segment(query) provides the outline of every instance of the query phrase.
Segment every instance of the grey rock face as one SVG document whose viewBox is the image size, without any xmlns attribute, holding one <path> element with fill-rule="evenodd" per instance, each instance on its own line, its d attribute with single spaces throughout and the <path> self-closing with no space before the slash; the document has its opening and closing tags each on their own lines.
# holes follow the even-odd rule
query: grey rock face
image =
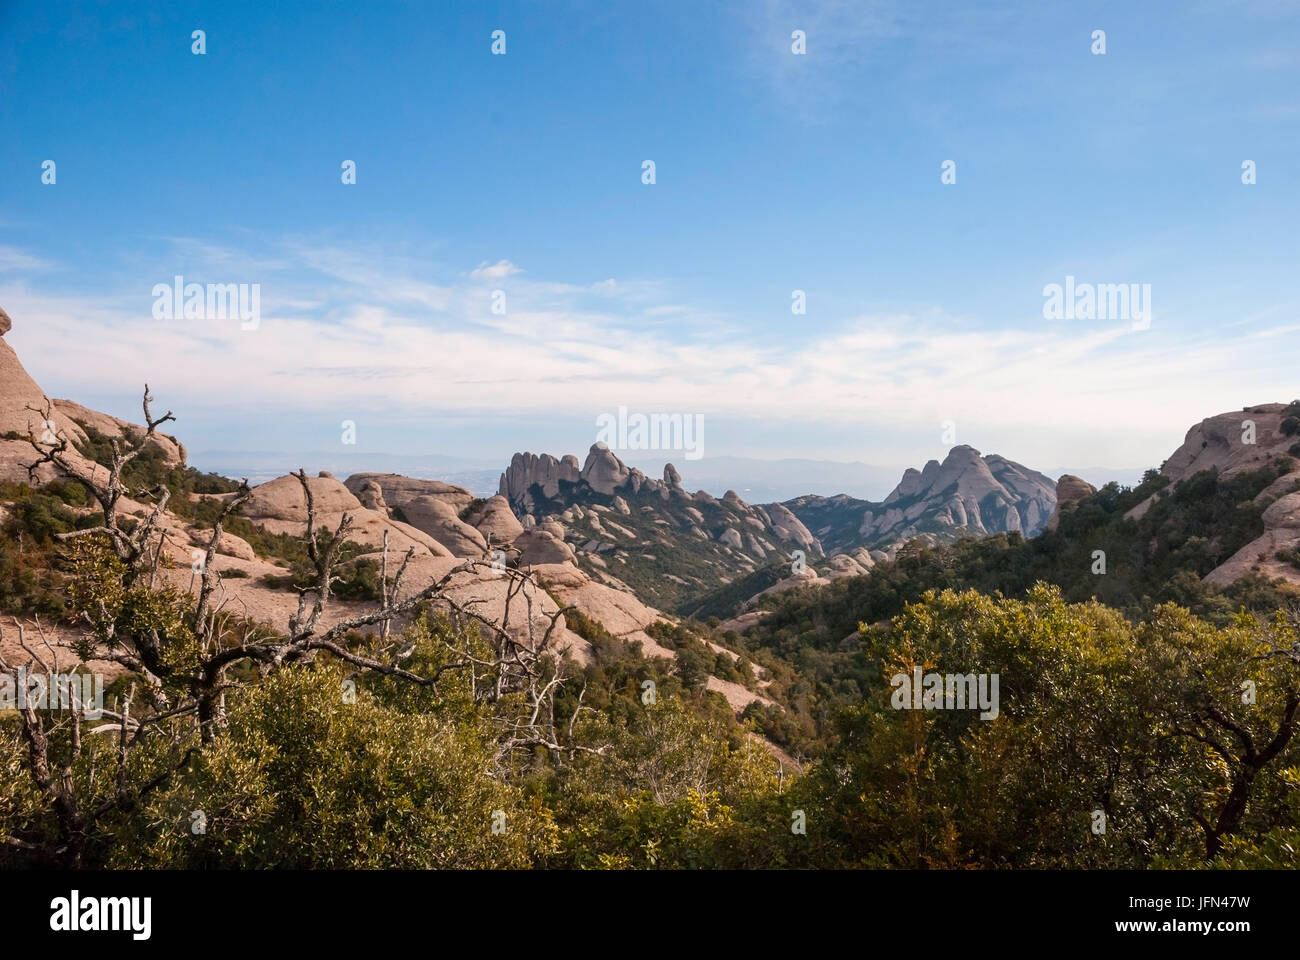
<svg viewBox="0 0 1300 960">
<path fill-rule="evenodd" d="M 590 449 L 587 460 L 581 472 L 581 476 L 595 492 L 609 495 L 629 481 L 630 471 L 605 444 L 594 444 Z"/>
<path fill-rule="evenodd" d="M 582 478 L 577 458 L 571 454 L 558 459 L 548 454 L 537 455 L 527 452 L 513 455 L 510 465 L 500 479 L 499 494 L 507 499 L 511 505 L 523 513 L 532 513 L 536 506 L 532 492 L 533 485 L 540 487 L 543 495 L 548 498 L 554 498 L 560 494 L 560 482 L 577 483 Z"/>
</svg>

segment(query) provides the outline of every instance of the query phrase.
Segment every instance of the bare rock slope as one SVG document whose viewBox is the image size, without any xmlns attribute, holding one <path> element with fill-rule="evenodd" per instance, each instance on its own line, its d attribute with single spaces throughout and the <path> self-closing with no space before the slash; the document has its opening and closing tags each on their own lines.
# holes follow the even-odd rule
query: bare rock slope
<svg viewBox="0 0 1300 960">
<path fill-rule="evenodd" d="M 1207 418 L 1189 430 L 1183 443 L 1162 465 L 1161 470 L 1175 485 L 1200 472 L 1210 469 L 1225 477 L 1264 466 L 1285 457 L 1300 461 L 1300 402 L 1261 404 Z M 1300 468 L 1281 476 L 1259 495 L 1257 502 L 1263 506 L 1264 534 L 1240 549 L 1204 578 L 1207 583 L 1225 585 L 1254 572 L 1300 584 L 1300 568 L 1280 556 L 1300 557 Z M 1131 510 L 1129 516 L 1141 516 L 1154 501 L 1154 496 Z"/>
<path fill-rule="evenodd" d="M 888 497 L 881 504 L 849 497 L 801 497 L 783 504 L 832 552 L 844 552 L 865 546 L 877 556 L 892 556 L 900 545 L 917 537 L 932 543 L 948 542 L 963 536 L 978 536 L 1014 531 L 1033 537 L 1044 529 L 1056 503 L 1056 485 L 1046 476 L 996 454 L 985 456 L 968 445 L 954 446 L 942 462 L 932 459 L 920 471 L 909 467 Z"/>
<path fill-rule="evenodd" d="M 764 506 L 748 504 L 732 490 L 719 499 L 703 491 L 692 493 L 682 487 L 680 474 L 672 464 L 665 465 L 662 479 L 647 476 L 639 468 L 627 466 L 604 444 L 593 444 L 581 469 L 575 456 L 516 454 L 500 480 L 498 498 L 509 506 L 525 527 L 535 527 L 552 536 L 557 543 L 529 537 L 535 551 L 546 541 L 548 557 L 558 545 L 574 553 L 578 566 L 597 581 L 632 593 L 661 609 L 684 612 L 692 600 L 770 564 L 789 565 L 796 549 L 811 557 L 823 556 L 822 546 L 797 516 L 780 504 Z"/>
<path fill-rule="evenodd" d="M 87 408 L 68 400 L 48 399 L 50 423 L 46 423 L 47 395 L 26 371 L 16 353 L 4 337 L 12 328 L 10 317 L 0 309 L 0 480 L 21 483 L 29 480 L 27 467 L 36 458 L 27 436 L 39 439 L 65 435 L 72 444 L 81 445 L 89 440 L 87 427 L 106 437 L 119 438 L 127 431 L 143 433 L 143 428 Z M 157 435 L 152 442 L 168 462 L 182 464 L 185 460 L 185 448 L 169 436 Z M 75 451 L 70 451 L 69 458 L 84 469 L 93 469 L 93 463 Z M 36 471 L 36 482 L 47 482 L 55 476 L 50 467 L 45 466 Z"/>
</svg>

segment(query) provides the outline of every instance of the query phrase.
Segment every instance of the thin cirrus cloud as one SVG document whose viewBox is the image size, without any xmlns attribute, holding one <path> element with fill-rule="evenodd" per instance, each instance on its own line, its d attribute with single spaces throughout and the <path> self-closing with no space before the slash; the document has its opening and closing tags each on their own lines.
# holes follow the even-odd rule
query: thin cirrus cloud
<svg viewBox="0 0 1300 960">
<path fill-rule="evenodd" d="M 0 273 L 19 272 L 41 272 L 51 269 L 51 264 L 44 260 L 11 246 L 0 245 Z"/>
</svg>

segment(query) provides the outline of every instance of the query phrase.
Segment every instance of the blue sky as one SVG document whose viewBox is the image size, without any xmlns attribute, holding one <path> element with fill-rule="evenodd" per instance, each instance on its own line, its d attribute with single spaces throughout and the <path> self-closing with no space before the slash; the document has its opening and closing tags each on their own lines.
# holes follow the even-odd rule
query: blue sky
<svg viewBox="0 0 1300 960">
<path fill-rule="evenodd" d="M 144 6 L 10 2 L 0 6 L 0 301 L 16 323 L 8 339 L 46 390 L 123 415 L 132 415 L 146 378 L 202 466 L 203 451 L 316 451 L 339 445 L 343 419 L 357 422 L 357 452 L 438 453 L 503 464 L 515 449 L 583 453 L 595 438 L 595 417 L 618 408 L 703 415 L 706 456 L 808 457 L 904 466 L 943 454 L 942 421 L 954 421 L 956 439 L 1037 467 L 1157 465 L 1198 419 L 1244 405 L 1299 396 L 1300 9 L 1293 3 L 1247 0 L 1213 3 L 923 3 L 177 3 L 151 14 Z M 152 287 L 178 274 L 198 283 L 260 283 L 262 322 L 154 319 Z M 1151 284 L 1153 323 L 1043 319 L 1043 285 L 1078 281 Z M 357 184 L 340 184 L 340 163 L 355 160 Z M 494 29 L 506 31 L 507 55 L 490 54 Z M 793 290 L 806 290 L 807 314 L 790 313 Z M 807 32 L 807 55 L 790 52 L 794 29 Z M 206 31 L 206 55 L 191 54 L 192 30 Z M 505 290 L 507 314 L 491 313 L 492 290 Z M 1241 183 L 1242 161 L 1255 161 L 1258 183 Z M 1106 55 L 1090 53 L 1095 29 L 1106 31 Z M 40 182 L 44 160 L 57 162 L 57 183 Z M 940 183 L 943 161 L 956 162 L 956 184 Z M 656 184 L 640 182 L 645 159 L 656 162 Z"/>
</svg>

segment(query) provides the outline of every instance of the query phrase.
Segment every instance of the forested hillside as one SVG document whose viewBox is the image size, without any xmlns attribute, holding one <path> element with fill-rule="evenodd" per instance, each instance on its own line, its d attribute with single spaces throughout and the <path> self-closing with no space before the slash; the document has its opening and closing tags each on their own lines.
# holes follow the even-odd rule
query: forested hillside
<svg viewBox="0 0 1300 960">
<path fill-rule="evenodd" d="M 932 590 L 974 590 L 992 596 L 1023 597 L 1037 583 L 1053 584 L 1069 602 L 1099 601 L 1135 623 L 1150 618 L 1161 603 L 1175 603 L 1214 624 L 1227 625 L 1242 610 L 1265 616 L 1300 603 L 1300 588 L 1255 574 L 1220 587 L 1201 579 L 1263 530 L 1262 514 L 1278 494 L 1260 499 L 1260 494 L 1294 469 L 1294 462 L 1282 457 L 1266 467 L 1222 479 L 1207 470 L 1169 489 L 1169 479 L 1152 470 L 1138 487 L 1124 490 L 1112 484 L 1062 513 L 1058 527 L 1028 541 L 1017 534 L 1003 534 L 932 548 L 913 541 L 895 560 L 879 563 L 867 574 L 812 588 L 800 588 L 756 598 L 757 622 L 742 635 L 721 630 L 718 639 L 762 663 L 783 680 L 771 688 L 787 710 L 752 709 L 776 741 L 799 752 L 817 752 L 839 709 L 869 694 L 876 679 L 866 672 L 868 659 L 857 640 L 859 626 L 884 625 Z M 1161 494 L 1141 517 L 1125 517 L 1154 494 Z"/>
</svg>

